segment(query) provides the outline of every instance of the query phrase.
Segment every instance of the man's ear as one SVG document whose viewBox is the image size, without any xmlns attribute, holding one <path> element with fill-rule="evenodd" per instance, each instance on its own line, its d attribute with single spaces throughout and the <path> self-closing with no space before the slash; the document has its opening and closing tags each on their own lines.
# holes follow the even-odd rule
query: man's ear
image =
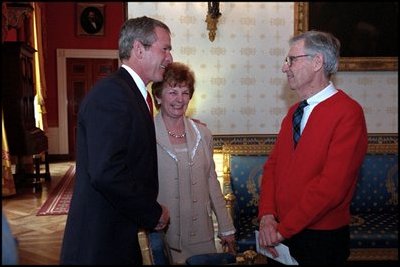
<svg viewBox="0 0 400 267">
<path fill-rule="evenodd" d="M 322 68 L 323 68 L 323 55 L 321 53 L 318 53 L 314 56 L 313 61 L 313 65 L 315 71 L 316 69 L 316 71 Z"/>
<path fill-rule="evenodd" d="M 136 40 L 133 43 L 133 53 L 136 57 L 137 58 L 142 58 L 143 53 L 145 49 L 143 45 L 140 41 Z"/>
</svg>

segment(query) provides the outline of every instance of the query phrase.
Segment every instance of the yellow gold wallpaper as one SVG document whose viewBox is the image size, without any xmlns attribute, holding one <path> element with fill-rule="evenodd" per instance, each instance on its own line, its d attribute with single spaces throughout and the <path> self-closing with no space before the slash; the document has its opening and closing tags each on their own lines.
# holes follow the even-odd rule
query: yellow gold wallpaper
<svg viewBox="0 0 400 267">
<path fill-rule="evenodd" d="M 207 2 L 128 2 L 128 18 L 146 15 L 163 21 L 171 28 L 174 60 L 186 63 L 195 71 L 197 82 L 194 96 L 189 107 L 189 115 L 197 118 L 206 123 L 214 134 L 278 134 L 281 121 L 289 106 L 297 101 L 296 95 L 288 88 L 285 75 L 280 70 L 288 48 L 288 40 L 294 33 L 294 2 L 220 2 L 220 10 L 222 14 L 217 25 L 216 37 L 212 43 L 209 39 L 206 20 Z M 347 92 L 364 107 L 369 133 L 398 133 L 398 71 L 370 71 L 368 72 L 339 72 L 333 79 L 336 86 Z"/>
</svg>

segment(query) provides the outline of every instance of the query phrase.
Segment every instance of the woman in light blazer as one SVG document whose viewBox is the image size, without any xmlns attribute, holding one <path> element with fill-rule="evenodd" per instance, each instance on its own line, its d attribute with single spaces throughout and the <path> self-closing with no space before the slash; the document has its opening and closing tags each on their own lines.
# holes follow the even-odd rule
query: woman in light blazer
<svg viewBox="0 0 400 267">
<path fill-rule="evenodd" d="M 234 226 L 226 208 L 220 185 L 216 175 L 213 157 L 213 141 L 211 131 L 202 123 L 186 117 L 185 113 L 194 91 L 195 77 L 189 67 L 181 63 L 174 62 L 168 66 L 162 82 L 153 83 L 152 88 L 156 108 L 160 111 L 155 117 L 155 122 L 157 145 L 159 181 L 159 190 L 158 201 L 170 209 L 170 223 L 166 231 L 166 236 L 173 262 L 181 265 L 190 256 L 199 254 L 216 252 L 212 214 L 216 216 L 218 224 L 218 236 L 221 240 L 221 244 L 227 247 L 229 252 L 234 252 L 235 247 Z"/>
</svg>

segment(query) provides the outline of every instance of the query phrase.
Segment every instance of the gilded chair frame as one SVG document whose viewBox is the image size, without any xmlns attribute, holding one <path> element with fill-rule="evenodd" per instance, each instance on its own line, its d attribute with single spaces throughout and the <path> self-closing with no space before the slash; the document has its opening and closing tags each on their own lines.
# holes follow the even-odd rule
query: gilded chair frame
<svg viewBox="0 0 400 267">
<path fill-rule="evenodd" d="M 142 257 L 143 259 L 143 265 L 154 265 L 154 261 L 153 256 L 150 249 L 150 245 L 148 233 L 146 230 L 142 229 L 138 232 L 139 245 L 140 243 Z"/>
</svg>

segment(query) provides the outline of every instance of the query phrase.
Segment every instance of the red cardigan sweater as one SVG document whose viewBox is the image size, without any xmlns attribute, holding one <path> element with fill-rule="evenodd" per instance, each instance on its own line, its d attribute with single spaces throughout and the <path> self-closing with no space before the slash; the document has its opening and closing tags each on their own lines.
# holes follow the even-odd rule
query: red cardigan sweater
<svg viewBox="0 0 400 267">
<path fill-rule="evenodd" d="M 259 206 L 259 218 L 267 214 L 273 214 L 279 222 L 278 230 L 284 238 L 289 238 L 304 229 L 318 229 L 322 230 L 335 229 L 348 224 L 350 220 L 350 205 L 356 185 L 359 169 L 366 153 L 368 140 L 364 114 L 361 106 L 341 90 L 336 94 L 317 105 L 312 112 L 295 150 L 292 135 L 292 116 L 298 104 L 292 106 L 283 121 L 274 148 L 264 166 Z"/>
</svg>

